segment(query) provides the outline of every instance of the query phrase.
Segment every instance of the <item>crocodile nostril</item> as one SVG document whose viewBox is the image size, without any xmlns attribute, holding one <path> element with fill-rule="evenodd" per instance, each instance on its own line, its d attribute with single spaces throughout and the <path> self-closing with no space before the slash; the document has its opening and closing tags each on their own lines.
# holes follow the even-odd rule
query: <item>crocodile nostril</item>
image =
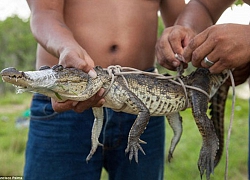
<svg viewBox="0 0 250 180">
<path fill-rule="evenodd" d="M 52 68 L 52 70 L 59 72 L 57 71 L 61 71 L 65 68 L 61 65 L 54 65 Z"/>
<path fill-rule="evenodd" d="M 41 70 L 50 69 L 50 66 L 44 65 L 45 66 L 41 66 L 39 69 L 39 72 Z"/>
</svg>

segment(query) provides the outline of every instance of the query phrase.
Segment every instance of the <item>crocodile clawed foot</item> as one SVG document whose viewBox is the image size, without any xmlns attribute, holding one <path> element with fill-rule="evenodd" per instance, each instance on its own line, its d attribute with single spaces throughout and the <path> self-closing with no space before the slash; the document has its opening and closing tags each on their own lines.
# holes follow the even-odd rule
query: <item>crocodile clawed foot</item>
<svg viewBox="0 0 250 180">
<path fill-rule="evenodd" d="M 207 145 L 203 145 L 201 150 L 200 153 L 198 164 L 198 167 L 200 172 L 201 178 L 205 171 L 206 171 L 206 179 L 208 180 L 210 179 L 210 175 L 214 173 L 215 162 L 215 158 L 218 147 L 218 144 L 216 143 L 212 143 L 214 144 Z"/>
<path fill-rule="evenodd" d="M 125 151 L 126 155 L 129 151 L 129 160 L 131 161 L 133 158 L 134 157 L 136 162 L 138 163 L 138 150 L 139 150 L 145 155 L 146 155 L 143 149 L 140 144 L 140 143 L 143 144 L 147 144 L 146 142 L 139 139 L 138 139 L 134 141 L 130 140 L 128 143 L 127 147 Z"/>
<path fill-rule="evenodd" d="M 102 146 L 104 145 L 98 142 L 95 146 L 92 146 L 92 147 L 89 154 L 88 155 L 86 159 L 87 164 L 88 162 L 92 157 L 96 151 L 96 150 L 98 146 Z"/>
<path fill-rule="evenodd" d="M 198 167 L 200 172 L 201 180 L 202 178 L 202 177 L 206 169 L 206 179 L 209 180 L 210 178 L 210 174 L 213 173 L 214 168 L 213 161 L 210 157 L 206 157 L 207 156 L 201 154 L 198 162 Z M 204 157 L 200 157 L 202 156 L 206 156 Z"/>
<path fill-rule="evenodd" d="M 171 162 L 171 160 L 173 157 L 173 155 L 171 151 L 169 151 L 168 156 L 168 162 Z"/>
</svg>

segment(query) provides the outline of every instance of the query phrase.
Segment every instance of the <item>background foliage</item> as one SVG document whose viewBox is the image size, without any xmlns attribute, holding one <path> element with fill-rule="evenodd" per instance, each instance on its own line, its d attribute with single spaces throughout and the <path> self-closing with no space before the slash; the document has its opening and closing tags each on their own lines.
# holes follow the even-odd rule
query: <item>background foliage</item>
<svg viewBox="0 0 250 180">
<path fill-rule="evenodd" d="M 244 3 L 243 0 L 236 0 L 234 4 L 237 5 L 242 5 Z"/>
<path fill-rule="evenodd" d="M 16 16 L 12 17 L 8 17 L 5 21 L 0 21 L 0 70 L 1 70 L 7 67 L 16 67 L 17 69 L 26 70 L 34 70 L 35 64 L 36 42 L 31 33 L 29 25 L 29 21 L 24 21 Z M 4 93 L 9 90 L 11 86 L 5 85 L 7 84 L 0 83 L 0 93 Z"/>
</svg>

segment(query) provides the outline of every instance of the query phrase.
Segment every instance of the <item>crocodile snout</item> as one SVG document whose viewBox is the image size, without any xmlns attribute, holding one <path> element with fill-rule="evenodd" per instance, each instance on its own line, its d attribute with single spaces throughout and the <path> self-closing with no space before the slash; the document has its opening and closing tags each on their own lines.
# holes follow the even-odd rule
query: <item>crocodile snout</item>
<svg viewBox="0 0 250 180">
<path fill-rule="evenodd" d="M 11 78 L 20 78 L 24 76 L 24 73 L 17 70 L 13 67 L 8 67 L 10 68 L 6 68 L 1 71 L 1 73 L 0 73 L 2 77 L 7 76 Z"/>
</svg>

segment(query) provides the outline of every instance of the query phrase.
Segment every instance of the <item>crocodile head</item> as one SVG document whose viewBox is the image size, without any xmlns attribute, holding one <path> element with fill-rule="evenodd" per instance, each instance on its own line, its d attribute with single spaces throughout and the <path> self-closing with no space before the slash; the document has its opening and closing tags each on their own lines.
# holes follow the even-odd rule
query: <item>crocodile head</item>
<svg viewBox="0 0 250 180">
<path fill-rule="evenodd" d="M 25 91 L 32 92 L 37 92 L 46 95 L 55 99 L 58 101 L 64 101 L 67 99 L 75 100 L 79 100 L 79 98 L 86 88 L 90 78 L 88 74 L 82 71 L 75 68 L 65 68 L 60 65 L 56 65 L 51 68 L 47 66 L 43 66 L 37 71 L 29 71 L 25 72 L 19 71 L 12 67 L 1 70 L 1 75 L 4 82 L 12 83 L 17 89 L 17 93 L 21 93 Z"/>
</svg>

